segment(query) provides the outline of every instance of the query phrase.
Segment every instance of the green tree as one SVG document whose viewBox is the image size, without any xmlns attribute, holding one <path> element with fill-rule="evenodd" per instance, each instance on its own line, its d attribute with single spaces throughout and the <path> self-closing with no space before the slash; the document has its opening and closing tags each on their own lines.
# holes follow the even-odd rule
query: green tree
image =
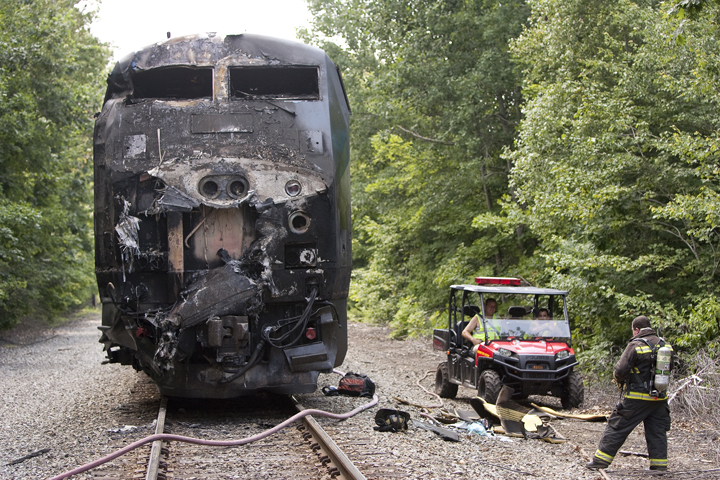
<svg viewBox="0 0 720 480">
<path fill-rule="evenodd" d="M 479 212 L 500 211 L 496 201 L 508 191 L 507 178 L 511 165 L 500 157 L 503 148 L 512 144 L 520 114 L 520 82 L 509 55 L 508 40 L 519 35 L 529 12 L 523 1 L 457 0 L 438 1 L 425 0 L 309 0 L 310 11 L 315 15 L 314 36 L 304 32 L 305 39 L 323 47 L 342 69 L 352 107 L 354 269 L 351 293 L 357 318 L 390 323 L 397 336 L 427 331 L 429 324 L 442 322 L 448 284 L 472 281 L 473 275 L 501 272 L 518 261 L 527 247 L 522 230 L 511 236 L 494 232 L 480 234 L 471 221 Z"/>
<path fill-rule="evenodd" d="M 693 22 L 682 24 L 682 41 L 677 41 L 680 18 L 668 15 L 668 5 L 650 1 L 533 0 L 530 26 L 513 45 L 513 53 L 523 67 L 526 103 L 516 148 L 505 155 L 515 166 L 510 180 L 517 197 L 504 199 L 505 224 L 526 225 L 541 243 L 538 253 L 547 261 L 544 278 L 556 286 L 571 288 L 578 342 L 592 354 L 628 337 L 627 319 L 642 313 L 652 317 L 668 337 L 682 348 L 717 343 L 720 317 L 718 270 L 720 263 L 720 230 L 718 226 L 718 80 L 717 5 L 708 3 Z M 476 219 L 477 226 L 494 226 L 498 220 L 483 214 Z"/>
<path fill-rule="evenodd" d="M 93 14 L 80 12 L 70 0 L 0 0 L 0 326 L 9 326 L 28 313 L 55 315 L 90 297 L 93 280 L 91 217 L 92 154 L 91 149 L 92 115 L 99 107 L 102 96 L 102 75 L 110 52 L 88 30 Z"/>
</svg>

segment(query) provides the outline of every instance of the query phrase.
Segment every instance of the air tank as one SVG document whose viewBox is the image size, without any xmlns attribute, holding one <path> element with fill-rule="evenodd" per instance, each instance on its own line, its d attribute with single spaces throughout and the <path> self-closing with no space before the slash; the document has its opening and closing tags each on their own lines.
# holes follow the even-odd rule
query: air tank
<svg viewBox="0 0 720 480">
<path fill-rule="evenodd" d="M 670 378 L 670 373 L 672 353 L 672 349 L 667 346 L 660 347 L 657 352 L 657 357 L 655 371 L 654 388 L 661 392 L 665 391 L 668 389 Z"/>
</svg>

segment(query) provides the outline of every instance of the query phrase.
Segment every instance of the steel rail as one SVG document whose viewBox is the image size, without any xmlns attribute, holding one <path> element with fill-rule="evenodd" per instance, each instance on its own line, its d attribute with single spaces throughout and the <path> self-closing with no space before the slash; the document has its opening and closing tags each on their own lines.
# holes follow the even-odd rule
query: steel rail
<svg viewBox="0 0 720 480">
<path fill-rule="evenodd" d="M 162 450 L 163 442 L 162 440 L 157 440 L 152 443 L 151 453 L 149 457 L 147 471 L 145 480 L 157 480 L 159 471 L 160 459 Z M 155 435 L 164 433 L 164 427 L 168 400 L 166 396 L 162 396 L 156 426 Z"/>
<path fill-rule="evenodd" d="M 269 436 L 295 422 L 299 419 L 312 414 L 318 415 L 341 420 L 349 418 L 376 405 L 378 401 L 378 395 L 373 395 L 373 400 L 344 414 L 337 414 L 315 409 L 303 409 L 298 413 L 262 433 L 236 440 L 204 440 L 186 436 L 167 434 L 154 434 L 136 441 L 99 459 L 95 460 L 53 477 L 49 480 L 61 480 L 92 469 L 121 456 L 141 446 L 158 440 L 180 442 L 209 446 L 236 446 L 245 445 Z M 350 478 L 362 479 L 362 476 L 349 477 Z"/>
<path fill-rule="evenodd" d="M 366 478 L 335 443 L 311 415 L 307 415 L 301 419 L 306 430 L 303 436 L 310 443 L 311 447 L 318 456 L 323 465 L 328 469 L 328 473 L 335 479 L 344 480 L 366 480 Z M 301 412 L 306 409 L 299 402 L 295 396 L 291 396 L 297 410 Z"/>
</svg>

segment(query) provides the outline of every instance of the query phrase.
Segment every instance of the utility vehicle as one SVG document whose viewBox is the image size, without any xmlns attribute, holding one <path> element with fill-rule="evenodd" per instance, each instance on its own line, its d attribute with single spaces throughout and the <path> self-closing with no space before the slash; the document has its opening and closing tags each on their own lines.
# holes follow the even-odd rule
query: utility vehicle
<svg viewBox="0 0 720 480">
<path fill-rule="evenodd" d="M 443 398 L 455 398 L 459 385 L 475 389 L 487 402 L 495 403 L 502 386 L 507 385 L 515 389 L 515 398 L 524 398 L 530 395 L 548 395 L 560 398 L 563 408 L 580 407 L 584 399 L 584 388 L 582 377 L 573 369 L 578 365 L 572 345 L 567 309 L 567 291 L 526 286 L 517 278 L 477 277 L 475 285 L 451 285 L 448 307 L 448 328 L 434 330 L 433 349 L 445 351 L 448 358 L 437 367 L 435 392 Z M 475 315 L 479 321 L 473 337 L 481 341 L 474 352 L 473 343 L 461 336 L 463 331 Z M 498 305 L 495 313 L 487 306 L 494 301 Z"/>
</svg>

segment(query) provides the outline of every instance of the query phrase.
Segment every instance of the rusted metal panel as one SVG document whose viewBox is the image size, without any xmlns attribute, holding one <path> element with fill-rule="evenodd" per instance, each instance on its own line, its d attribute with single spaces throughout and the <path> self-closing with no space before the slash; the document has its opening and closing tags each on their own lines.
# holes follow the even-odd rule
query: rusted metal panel
<svg viewBox="0 0 720 480">
<path fill-rule="evenodd" d="M 182 215 L 178 212 L 167 212 L 167 219 L 168 241 L 168 268 L 170 274 L 171 289 L 176 296 L 182 288 L 184 273 L 183 225 L 183 220 Z"/>
</svg>

